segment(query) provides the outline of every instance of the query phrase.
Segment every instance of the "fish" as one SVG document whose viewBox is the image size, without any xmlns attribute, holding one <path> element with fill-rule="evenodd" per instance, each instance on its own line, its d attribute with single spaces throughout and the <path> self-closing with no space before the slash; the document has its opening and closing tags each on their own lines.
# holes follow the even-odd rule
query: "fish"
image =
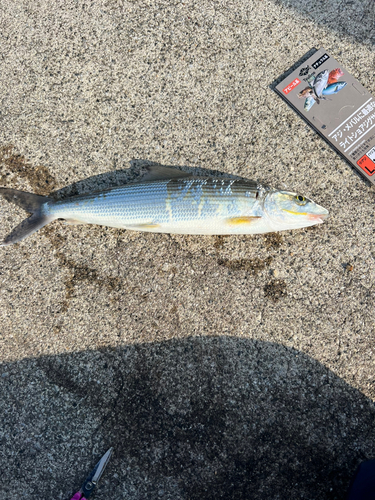
<svg viewBox="0 0 375 500">
<path fill-rule="evenodd" d="M 297 94 L 298 96 L 298 98 L 306 98 L 311 97 L 314 91 L 313 90 L 311 87 L 307 87 L 301 91 Z"/>
<path fill-rule="evenodd" d="M 333 83 L 336 83 L 339 78 L 344 75 L 343 71 L 339 68 L 333 69 L 335 70 L 330 71 L 327 83 L 327 85 L 329 85 Z"/>
<path fill-rule="evenodd" d="M 311 108 L 315 103 L 317 101 L 319 105 L 319 100 L 311 96 L 308 96 L 305 101 L 304 105 L 304 109 L 306 112 L 310 110 Z"/>
<path fill-rule="evenodd" d="M 327 86 L 322 92 L 323 96 L 336 94 L 341 90 L 347 85 L 347 82 L 341 81 L 342 82 L 333 83 Z"/>
<path fill-rule="evenodd" d="M 310 87 L 312 88 L 315 80 L 315 74 L 313 73 L 314 74 L 309 74 L 306 78 L 305 80 Z"/>
<path fill-rule="evenodd" d="M 318 98 L 321 98 L 323 90 L 326 88 L 329 75 L 329 74 L 328 70 L 323 70 L 325 71 L 320 72 L 316 77 L 313 84 L 313 88 L 315 93 Z"/>
<path fill-rule="evenodd" d="M 83 194 L 56 201 L 51 198 L 7 188 L 0 188 L 0 195 L 8 201 L 14 203 L 32 214 L 20 224 L 2 241 L 1 246 L 11 245 L 22 240 L 56 219 L 62 219 L 73 224 L 93 224 L 139 231 L 176 234 L 208 235 L 257 234 L 306 227 L 321 223 L 328 217 L 328 211 L 311 200 L 295 193 L 268 187 L 251 180 L 216 176 L 196 176 L 171 167 L 151 166 L 143 177 L 138 181 L 100 191 Z"/>
<path fill-rule="evenodd" d="M 299 92 L 298 94 L 298 98 L 304 98 L 305 100 L 304 105 L 304 109 L 307 113 L 311 108 L 315 103 L 320 104 L 320 100 L 318 98 L 315 94 L 313 89 L 310 87 L 306 87 L 306 88 Z"/>
</svg>

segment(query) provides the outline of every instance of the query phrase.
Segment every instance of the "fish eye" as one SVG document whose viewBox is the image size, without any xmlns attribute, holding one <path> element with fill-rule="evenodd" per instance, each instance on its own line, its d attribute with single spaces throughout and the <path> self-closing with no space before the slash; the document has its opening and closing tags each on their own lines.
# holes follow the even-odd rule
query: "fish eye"
<svg viewBox="0 0 375 500">
<path fill-rule="evenodd" d="M 296 195 L 295 197 L 295 201 L 299 204 L 303 205 L 306 204 L 307 201 L 306 198 L 300 195 Z"/>
</svg>

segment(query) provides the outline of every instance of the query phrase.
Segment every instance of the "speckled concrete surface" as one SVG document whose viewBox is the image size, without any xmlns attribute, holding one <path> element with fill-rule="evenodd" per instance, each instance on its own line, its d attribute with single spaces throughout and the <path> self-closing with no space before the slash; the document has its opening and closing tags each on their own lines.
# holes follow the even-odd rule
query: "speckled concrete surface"
<svg viewBox="0 0 375 500">
<path fill-rule="evenodd" d="M 178 166 L 184 170 L 238 175 L 301 192 L 329 209 L 332 217 L 320 227 L 265 236 L 211 237 L 155 235 L 55 222 L 18 245 L 0 249 L 1 297 L 0 436 L 1 500 L 21 493 L 23 499 L 69 499 L 102 453 L 112 445 L 116 450 L 95 498 L 132 499 L 342 499 L 358 462 L 375 456 L 375 307 L 374 189 L 356 175 L 270 88 L 271 83 L 312 47 L 324 47 L 374 94 L 374 3 L 360 0 L 320 2 L 304 1 L 157 2 L 69 1 L 8 1 L 0 6 L 1 44 L 0 185 L 59 197 L 132 181 L 148 162 Z M 6 235 L 26 214 L 1 200 L 1 236 Z"/>
</svg>

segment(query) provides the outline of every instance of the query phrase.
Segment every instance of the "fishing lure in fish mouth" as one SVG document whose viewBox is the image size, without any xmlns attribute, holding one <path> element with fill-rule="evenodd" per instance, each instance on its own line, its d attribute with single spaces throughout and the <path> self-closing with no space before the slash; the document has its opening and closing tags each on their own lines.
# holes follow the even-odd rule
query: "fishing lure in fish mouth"
<svg viewBox="0 0 375 500">
<path fill-rule="evenodd" d="M 152 166 L 139 181 L 97 192 L 90 193 L 56 201 L 50 198 L 6 188 L 0 188 L 0 195 L 32 214 L 20 224 L 6 237 L 1 246 L 10 245 L 20 241 L 54 220 L 63 219 L 72 224 L 94 224 L 140 231 L 179 234 L 212 235 L 255 234 L 300 228 L 322 223 L 328 215 L 328 211 L 310 200 L 300 195 L 263 186 L 254 181 L 243 179 L 230 179 L 222 177 L 200 177 L 169 167 Z"/>
</svg>

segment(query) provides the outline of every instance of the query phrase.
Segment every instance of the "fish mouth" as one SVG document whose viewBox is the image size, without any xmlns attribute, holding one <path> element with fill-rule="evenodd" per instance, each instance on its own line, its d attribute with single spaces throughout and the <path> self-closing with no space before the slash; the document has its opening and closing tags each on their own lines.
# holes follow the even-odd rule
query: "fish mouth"
<svg viewBox="0 0 375 500">
<path fill-rule="evenodd" d="M 305 212 L 298 212 L 290 210 L 284 209 L 282 209 L 283 211 L 294 215 L 303 216 L 307 216 L 308 220 L 318 220 L 322 222 L 327 218 L 329 217 L 329 212 L 326 210 L 322 213 L 317 214 Z"/>
<path fill-rule="evenodd" d="M 329 213 L 327 212 L 319 214 L 309 214 L 308 219 L 315 222 L 316 223 L 322 223 L 329 217 Z"/>
</svg>

